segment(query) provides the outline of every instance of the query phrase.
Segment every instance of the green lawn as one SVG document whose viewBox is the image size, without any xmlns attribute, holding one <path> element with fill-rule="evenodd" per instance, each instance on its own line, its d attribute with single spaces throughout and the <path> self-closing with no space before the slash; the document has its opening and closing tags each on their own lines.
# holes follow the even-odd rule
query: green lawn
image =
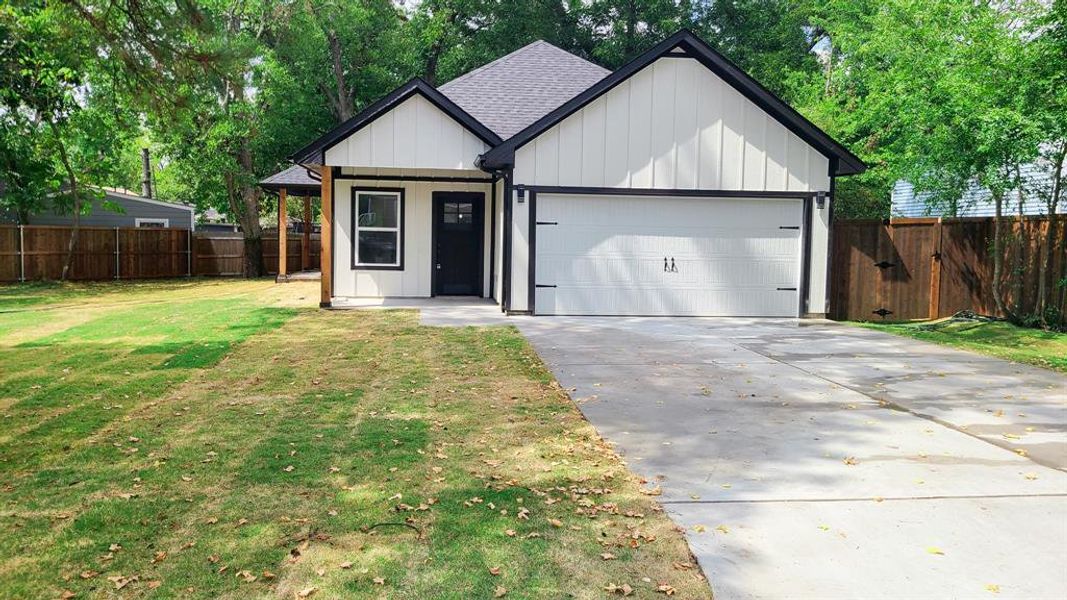
<svg viewBox="0 0 1067 600">
<path fill-rule="evenodd" d="M 0 287 L 0 597 L 273 597 L 508 598 L 606 598 L 605 587 L 630 585 L 636 597 L 654 597 L 673 589 L 684 599 L 711 596 L 680 534 L 607 445 L 596 436 L 513 327 L 451 329 L 420 327 L 414 311 L 332 312 L 310 308 L 317 298 L 316 284 L 277 285 L 264 280 Z"/>
<path fill-rule="evenodd" d="M 952 319 L 938 322 L 895 324 L 861 323 L 865 327 L 943 344 L 1019 362 L 1067 372 L 1067 334 L 1037 329 L 1019 327 L 1003 321 L 966 321 Z"/>
</svg>

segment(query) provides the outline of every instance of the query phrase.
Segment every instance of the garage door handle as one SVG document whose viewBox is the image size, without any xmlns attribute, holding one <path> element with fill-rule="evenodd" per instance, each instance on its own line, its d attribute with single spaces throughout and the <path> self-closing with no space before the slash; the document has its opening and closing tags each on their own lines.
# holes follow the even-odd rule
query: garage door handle
<svg viewBox="0 0 1067 600">
<path fill-rule="evenodd" d="M 675 264 L 675 262 L 674 257 L 671 257 L 670 271 L 675 273 L 679 272 Z"/>
<path fill-rule="evenodd" d="M 668 265 L 668 261 L 667 257 L 664 257 L 664 272 L 669 272 L 670 270 Z"/>
</svg>

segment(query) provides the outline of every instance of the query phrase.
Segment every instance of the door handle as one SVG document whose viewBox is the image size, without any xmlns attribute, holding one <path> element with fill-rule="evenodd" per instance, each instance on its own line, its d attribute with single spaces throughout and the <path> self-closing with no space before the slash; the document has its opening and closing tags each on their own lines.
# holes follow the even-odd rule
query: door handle
<svg viewBox="0 0 1067 600">
<path fill-rule="evenodd" d="M 436 265 L 436 269 L 440 270 L 442 268 L 440 263 L 437 263 Z"/>
</svg>

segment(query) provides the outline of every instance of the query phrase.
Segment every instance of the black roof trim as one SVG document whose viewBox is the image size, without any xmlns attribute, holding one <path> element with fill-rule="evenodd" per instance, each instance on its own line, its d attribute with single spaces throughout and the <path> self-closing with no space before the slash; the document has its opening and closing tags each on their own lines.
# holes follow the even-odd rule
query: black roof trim
<svg viewBox="0 0 1067 600">
<path fill-rule="evenodd" d="M 415 77 L 372 104 L 356 115 L 289 156 L 289 160 L 302 164 L 323 164 L 325 152 L 338 143 L 369 124 L 415 94 L 420 94 L 491 147 L 501 143 L 500 137 L 424 80 Z"/>
<path fill-rule="evenodd" d="M 615 87 L 658 59 L 666 55 L 696 59 L 748 98 L 806 142 L 829 158 L 838 158 L 839 167 L 834 175 L 848 175 L 862 173 L 868 167 L 863 161 L 730 61 L 689 30 L 684 29 L 677 32 L 570 100 L 505 141 L 482 155 L 481 162 L 484 168 L 497 168 L 513 165 L 515 151 L 548 129 Z M 681 48 L 685 53 L 671 53 L 676 48 Z"/>
</svg>

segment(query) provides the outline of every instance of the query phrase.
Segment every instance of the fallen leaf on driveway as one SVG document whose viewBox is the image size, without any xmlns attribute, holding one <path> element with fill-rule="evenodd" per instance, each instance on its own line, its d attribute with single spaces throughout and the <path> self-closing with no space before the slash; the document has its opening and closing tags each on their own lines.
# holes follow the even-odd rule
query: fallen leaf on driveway
<svg viewBox="0 0 1067 600">
<path fill-rule="evenodd" d="M 1000 586 L 996 584 L 989 584 L 985 586 L 985 589 L 991 593 L 998 594 L 1000 593 Z"/>
<path fill-rule="evenodd" d="M 693 530 L 697 532 L 698 533 L 702 533 L 706 532 L 706 528 L 707 529 L 705 525 L 698 524 L 693 526 Z"/>
<path fill-rule="evenodd" d="M 1028 480 L 1034 480 L 1038 479 L 1038 477 L 1036 473 L 1027 473 L 1023 476 Z"/>
<path fill-rule="evenodd" d="M 858 462 L 855 457 L 848 457 L 843 460 L 844 464 L 852 466 L 858 464 Z"/>
<path fill-rule="evenodd" d="M 940 548 L 936 547 L 928 547 L 927 550 L 928 553 L 936 555 L 943 555 L 945 554 Z"/>
</svg>

